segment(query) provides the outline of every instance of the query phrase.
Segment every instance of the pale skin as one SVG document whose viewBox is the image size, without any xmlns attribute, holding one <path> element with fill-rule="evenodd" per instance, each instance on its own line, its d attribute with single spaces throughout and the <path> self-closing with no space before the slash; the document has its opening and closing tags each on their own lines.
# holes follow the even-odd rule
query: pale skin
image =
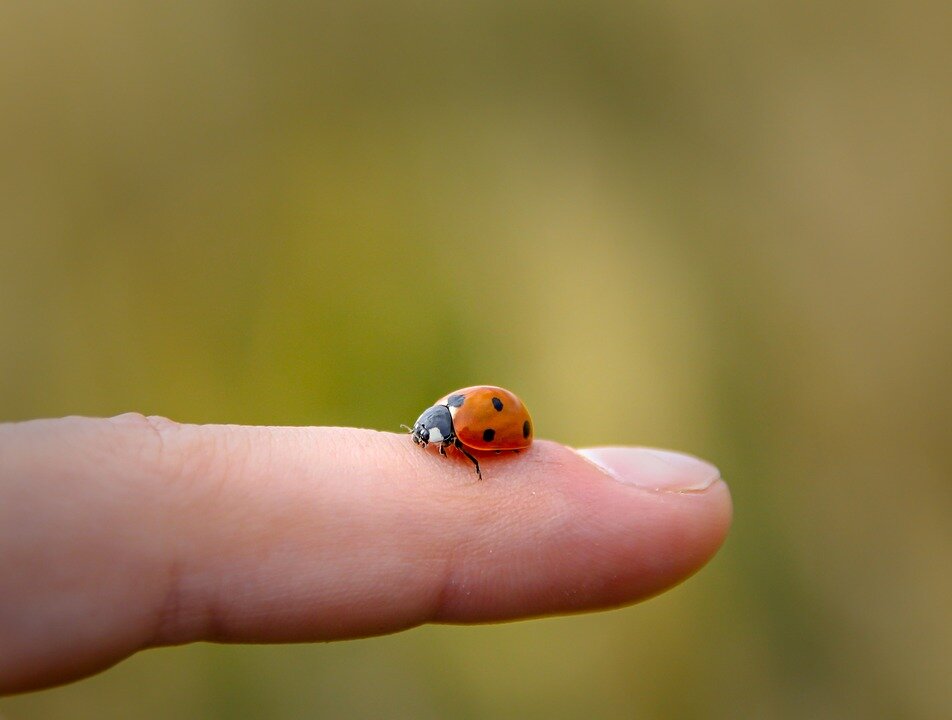
<svg viewBox="0 0 952 720">
<path fill-rule="evenodd" d="M 716 468 L 692 457 L 639 448 L 601 448 L 588 457 L 554 442 L 539 440 L 521 454 L 479 455 L 484 481 L 477 480 L 471 463 L 451 448 L 443 459 L 435 448 L 421 449 L 405 435 L 350 428 L 300 428 L 187 425 L 131 414 L 109 419 L 69 418 L 0 425 L 0 693 L 20 692 L 74 680 L 101 671 L 141 649 L 203 640 L 234 643 L 340 640 L 399 631 L 427 622 L 472 623 L 601 609 L 632 603 L 677 584 L 702 566 L 724 541 L 731 519 L 730 495 Z"/>
</svg>

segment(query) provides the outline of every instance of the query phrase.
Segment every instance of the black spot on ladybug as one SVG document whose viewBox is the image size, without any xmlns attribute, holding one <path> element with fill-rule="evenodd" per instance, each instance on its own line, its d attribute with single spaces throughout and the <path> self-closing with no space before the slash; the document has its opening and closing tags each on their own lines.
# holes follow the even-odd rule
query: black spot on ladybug
<svg viewBox="0 0 952 720">
<path fill-rule="evenodd" d="M 503 407 L 502 401 L 497 397 L 492 397 L 492 404 L 496 411 L 502 411 Z"/>
<path fill-rule="evenodd" d="M 522 430 L 524 438 L 528 438 L 531 432 L 531 428 L 529 420 L 525 420 Z"/>
<path fill-rule="evenodd" d="M 495 430 L 491 428 L 486 428 L 483 433 L 483 440 L 486 442 L 492 442 L 495 436 Z"/>
<path fill-rule="evenodd" d="M 446 403 L 449 407 L 460 407 L 464 404 L 465 396 L 459 394 L 448 396 Z"/>
</svg>

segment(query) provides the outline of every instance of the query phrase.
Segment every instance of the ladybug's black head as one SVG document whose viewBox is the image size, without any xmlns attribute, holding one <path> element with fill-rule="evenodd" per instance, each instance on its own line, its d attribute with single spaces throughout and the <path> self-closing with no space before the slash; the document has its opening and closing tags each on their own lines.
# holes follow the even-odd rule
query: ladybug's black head
<svg viewBox="0 0 952 720">
<path fill-rule="evenodd" d="M 443 405 L 435 405 L 423 412 L 416 422 L 412 430 L 412 438 L 415 443 L 425 446 L 430 442 L 444 443 L 455 437 L 451 415 L 447 406 Z"/>
<path fill-rule="evenodd" d="M 415 425 L 411 432 L 413 441 L 417 444 L 421 444 L 425 446 L 429 441 L 429 431 L 423 424 L 418 422 Z"/>
</svg>

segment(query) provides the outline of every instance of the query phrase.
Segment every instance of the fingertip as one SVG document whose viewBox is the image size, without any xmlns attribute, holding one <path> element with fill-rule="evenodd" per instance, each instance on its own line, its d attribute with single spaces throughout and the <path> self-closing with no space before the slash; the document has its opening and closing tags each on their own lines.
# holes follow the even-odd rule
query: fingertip
<svg viewBox="0 0 952 720">
<path fill-rule="evenodd" d="M 469 528 L 464 552 L 455 552 L 452 575 L 443 594 L 438 619 L 445 621 L 487 620 L 603 608 L 632 603 L 677 584 L 702 567 L 724 542 L 731 520 L 730 493 L 712 465 L 692 457 L 679 462 L 663 451 L 641 448 L 613 448 L 609 454 L 616 467 L 610 471 L 587 455 L 551 441 L 537 440 L 528 451 L 517 456 L 485 463 L 483 483 L 470 482 L 472 504 L 457 519 L 477 514 L 484 519 L 476 528 Z"/>
</svg>

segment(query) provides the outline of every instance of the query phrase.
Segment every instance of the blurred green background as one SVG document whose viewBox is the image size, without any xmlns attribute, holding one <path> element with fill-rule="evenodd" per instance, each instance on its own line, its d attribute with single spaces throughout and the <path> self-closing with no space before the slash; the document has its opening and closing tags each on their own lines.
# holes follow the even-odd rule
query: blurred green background
<svg viewBox="0 0 952 720">
<path fill-rule="evenodd" d="M 485 382 L 512 387 L 532 409 L 540 435 L 572 444 L 643 443 L 693 452 L 719 463 L 736 499 L 735 526 L 721 555 L 684 586 L 639 606 L 598 614 L 483 627 L 425 627 L 388 637 L 325 645 L 256 647 L 193 646 L 145 652 L 86 682 L 0 701 L 5 718 L 329 717 L 500 718 L 952 718 L 952 123 L 952 13 L 947 2 L 497 2 L 117 2 L 58 3 L 39 0 L 0 4 L 0 419 L 141 411 L 193 422 L 357 425 L 396 430 L 450 388 Z"/>
</svg>

